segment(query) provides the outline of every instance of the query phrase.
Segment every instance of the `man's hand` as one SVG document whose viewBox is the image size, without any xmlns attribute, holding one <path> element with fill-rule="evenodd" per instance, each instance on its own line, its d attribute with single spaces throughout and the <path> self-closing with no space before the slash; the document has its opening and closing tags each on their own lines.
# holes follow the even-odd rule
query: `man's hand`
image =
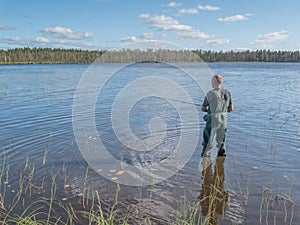
<svg viewBox="0 0 300 225">
<path fill-rule="evenodd" d="M 232 104 L 231 103 L 228 107 L 228 112 L 230 112 L 234 110 L 234 105 Z"/>
</svg>

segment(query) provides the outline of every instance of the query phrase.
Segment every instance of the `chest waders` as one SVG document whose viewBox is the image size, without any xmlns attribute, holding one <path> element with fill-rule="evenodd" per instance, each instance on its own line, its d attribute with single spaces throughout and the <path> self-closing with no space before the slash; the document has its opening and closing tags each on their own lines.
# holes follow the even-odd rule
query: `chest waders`
<svg viewBox="0 0 300 225">
<path fill-rule="evenodd" d="M 220 89 L 218 90 L 212 90 L 208 92 L 206 96 L 208 104 L 208 111 L 206 125 L 203 132 L 203 143 L 202 141 L 203 148 L 201 156 L 209 156 L 213 147 L 213 142 L 215 138 L 217 144 L 216 146 L 218 150 L 218 156 L 226 156 L 226 149 L 225 140 L 227 128 L 227 113 L 230 100 L 230 96 L 229 92 L 224 89 Z"/>
</svg>

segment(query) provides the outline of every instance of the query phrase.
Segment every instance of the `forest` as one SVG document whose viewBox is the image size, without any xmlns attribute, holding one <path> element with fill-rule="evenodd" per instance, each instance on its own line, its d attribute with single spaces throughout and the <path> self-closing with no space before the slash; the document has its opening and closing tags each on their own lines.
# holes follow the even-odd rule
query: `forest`
<svg viewBox="0 0 300 225">
<path fill-rule="evenodd" d="M 147 51 L 123 49 L 113 54 L 109 51 L 103 50 L 89 50 L 71 49 L 49 48 L 30 48 L 19 48 L 4 50 L 0 50 L 0 64 L 89 64 L 93 62 L 105 53 L 110 53 L 105 55 L 105 62 L 123 62 L 138 59 L 141 61 L 143 59 L 148 62 L 155 61 L 157 62 L 162 61 L 194 61 L 200 58 L 205 62 L 300 62 L 300 51 L 273 51 L 269 50 L 243 51 L 221 51 L 199 50 L 156 50 L 148 49 Z M 133 59 L 133 54 L 135 58 Z"/>
</svg>

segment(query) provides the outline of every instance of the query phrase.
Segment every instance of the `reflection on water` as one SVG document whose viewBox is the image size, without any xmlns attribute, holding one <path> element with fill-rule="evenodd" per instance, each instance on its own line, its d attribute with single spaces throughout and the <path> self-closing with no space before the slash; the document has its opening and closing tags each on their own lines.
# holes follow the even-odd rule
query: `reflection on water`
<svg viewBox="0 0 300 225">
<path fill-rule="evenodd" d="M 278 63 L 209 63 L 214 73 L 221 73 L 224 78 L 224 88 L 231 90 L 235 103 L 236 109 L 228 118 L 227 156 L 225 161 L 211 162 L 201 176 L 198 167 L 200 159 L 201 144 L 187 165 L 172 177 L 164 182 L 142 188 L 121 186 L 118 202 L 120 213 L 132 215 L 136 221 L 142 222 L 147 216 L 155 224 L 168 224 L 184 215 L 196 204 L 201 204 L 200 210 L 205 217 L 210 219 L 212 223 L 219 218 L 221 224 L 259 224 L 260 220 L 280 224 L 300 224 L 300 189 L 299 173 L 300 155 L 300 99 L 299 84 L 300 64 Z M 86 164 L 75 142 L 72 127 L 72 104 L 77 84 L 88 65 L 19 65 L 19 66 L 0 66 L 0 165 L 2 177 L 1 190 L 6 190 L 4 204 L 9 204 L 19 190 L 19 181 L 25 179 L 28 157 L 36 181 L 35 186 L 45 188 L 38 189 L 35 193 L 28 191 L 24 194 L 31 194 L 35 199 L 50 198 L 45 194 L 51 187 L 52 177 L 56 176 L 57 186 L 55 199 L 73 199 L 78 204 L 77 195 L 82 194 L 88 186 L 98 191 L 107 208 L 111 208 L 115 201 L 116 184 L 91 171 L 85 180 Z M 111 86 L 103 90 L 104 97 L 96 107 L 96 120 L 99 136 L 88 139 L 102 138 L 112 155 L 133 165 L 147 165 L 158 164 L 172 153 L 173 146 L 177 144 L 181 128 L 188 131 L 196 129 L 194 124 L 180 124 L 176 115 L 168 103 L 155 98 L 143 100 L 136 104 L 131 113 L 130 124 L 134 133 L 140 138 L 148 138 L 150 134 L 148 125 L 152 115 L 158 112 L 168 125 L 167 130 L 168 142 L 162 143 L 156 155 L 146 152 L 130 151 L 119 144 L 109 123 L 111 106 L 120 89 L 137 76 L 137 71 L 147 71 L 151 73 L 152 65 L 144 64 L 121 77 L 110 82 Z M 194 96 L 193 100 L 201 104 L 203 100 L 202 93 L 199 93 L 181 77 L 179 81 Z M 101 173 L 110 174 L 112 180 L 123 175 L 112 169 Z M 164 67 L 162 72 L 167 77 L 176 75 Z M 44 175 L 50 183 L 45 184 Z M 200 119 L 200 128 L 205 124 Z M 202 138 L 202 129 L 198 133 Z M 187 106 L 182 102 L 183 109 Z M 200 112 L 199 119 L 204 115 Z M 20 208 L 21 213 L 25 208 Z"/>
<path fill-rule="evenodd" d="M 200 199 L 201 211 L 204 216 L 206 216 L 206 220 L 208 224 L 215 225 L 219 224 L 219 216 L 224 217 L 226 206 L 227 201 L 228 203 L 228 191 L 224 191 L 224 179 L 225 181 L 224 172 L 224 167 L 225 157 L 217 157 L 213 171 L 213 164 L 211 158 L 205 157 L 202 161 L 202 183 L 201 188 Z"/>
</svg>

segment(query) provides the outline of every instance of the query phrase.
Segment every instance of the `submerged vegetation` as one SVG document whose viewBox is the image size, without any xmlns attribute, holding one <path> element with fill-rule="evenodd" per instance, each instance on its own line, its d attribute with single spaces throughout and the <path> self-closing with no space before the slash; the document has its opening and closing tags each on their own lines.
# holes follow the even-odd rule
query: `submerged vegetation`
<svg viewBox="0 0 300 225">
<path fill-rule="evenodd" d="M 148 200 L 144 203 L 142 199 L 137 199 L 134 207 L 125 204 L 118 198 L 122 191 L 122 187 L 118 184 L 114 184 L 110 190 L 114 193 L 114 197 L 109 202 L 106 198 L 108 193 L 102 193 L 88 184 L 89 168 L 88 166 L 81 168 L 84 170 L 83 187 L 77 190 L 75 195 L 71 191 L 72 185 L 67 177 L 67 169 L 65 164 L 62 167 L 63 174 L 56 174 L 41 176 L 36 176 L 34 163 L 27 157 L 24 167 L 21 171 L 14 171 L 10 167 L 6 157 L 3 157 L 1 162 L 0 175 L 0 224 L 37 225 L 49 225 L 53 224 L 60 225 L 74 225 L 78 224 L 99 225 L 110 225 L 119 224 L 123 225 L 136 224 L 142 224 L 149 225 L 153 224 L 192 225 L 215 225 L 225 218 L 233 224 L 243 224 L 247 218 L 246 211 L 249 199 L 250 188 L 251 184 L 248 182 L 246 187 L 242 187 L 241 181 L 241 177 L 236 176 L 236 181 L 232 180 L 228 180 L 226 187 L 227 191 L 224 191 L 224 186 L 223 166 L 219 167 L 215 165 L 214 175 L 212 180 L 212 165 L 208 166 L 202 175 L 203 181 L 201 193 L 198 200 L 190 202 L 185 196 L 181 196 L 178 200 L 178 206 L 176 209 L 176 215 L 170 215 L 157 221 L 156 216 L 151 214 L 145 215 L 140 211 L 143 205 L 152 204 L 155 206 L 155 202 L 152 203 L 152 190 L 148 196 L 141 193 Z M 257 218 L 260 224 L 293 224 L 294 203 L 290 196 L 290 192 L 286 193 L 279 191 L 264 187 L 262 191 L 260 208 L 258 210 Z M 11 182 L 12 178 L 15 174 L 19 174 L 18 182 Z M 221 162 L 216 162 L 219 166 Z M 64 190 L 62 193 L 58 190 Z M 155 185 L 151 188 L 155 189 Z"/>
<path fill-rule="evenodd" d="M 178 54 L 183 54 L 186 56 L 188 52 L 189 57 L 183 60 L 194 61 L 194 57 L 190 57 L 192 53 L 195 57 L 199 57 L 206 62 L 237 62 L 241 61 L 246 62 L 300 62 L 300 51 L 272 51 L 268 50 L 244 51 L 221 51 L 199 50 L 183 50 L 179 51 L 175 50 L 150 50 L 145 51 L 124 49 L 113 55 L 117 58 L 109 58 L 113 63 L 118 61 L 121 53 L 122 57 L 123 57 L 129 54 L 138 56 L 139 54 L 144 53 L 148 57 L 150 57 L 150 61 L 158 62 L 162 58 L 166 61 L 182 61 L 182 57 L 178 58 Z M 0 64 L 89 64 L 93 62 L 104 53 L 111 51 L 99 50 L 90 50 L 50 48 L 30 48 L 18 48 L 6 50 L 0 50 Z"/>
<path fill-rule="evenodd" d="M 121 188 L 119 184 L 112 185 L 111 191 L 115 191 L 115 196 L 110 203 L 105 200 L 107 193 L 100 193 L 87 183 L 89 169 L 88 165 L 85 169 L 84 183 L 82 188 L 78 189 L 75 195 L 71 192 L 72 184 L 68 183 L 65 164 L 62 167 L 63 177 L 56 174 L 49 176 L 49 173 L 39 178 L 35 173 L 35 166 L 27 156 L 24 168 L 20 171 L 13 171 L 9 166 L 6 157 L 3 157 L 1 162 L 0 175 L 0 224 L 35 225 L 49 225 L 53 224 L 60 225 L 74 225 L 78 224 L 99 225 L 109 225 L 120 224 L 124 225 L 131 224 L 153 224 L 152 218 L 139 216 L 139 209 L 142 203 L 137 203 L 135 208 L 127 207 L 120 203 L 119 199 L 119 195 Z M 163 224 L 206 224 L 206 220 L 200 217 L 201 212 L 198 203 L 190 209 L 190 205 L 185 202 L 178 210 L 178 216 L 169 221 L 165 220 Z M 11 182 L 11 176 L 19 173 L 19 178 L 17 183 Z M 151 196 L 148 200 L 151 201 Z M 63 192 L 57 190 L 64 190 Z"/>
</svg>

